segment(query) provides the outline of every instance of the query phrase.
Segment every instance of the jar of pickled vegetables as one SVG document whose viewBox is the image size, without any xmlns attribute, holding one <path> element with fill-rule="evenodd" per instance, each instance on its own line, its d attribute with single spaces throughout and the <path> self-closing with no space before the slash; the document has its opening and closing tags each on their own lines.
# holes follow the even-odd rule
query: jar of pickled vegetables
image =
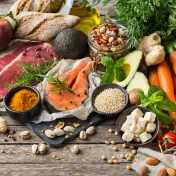
<svg viewBox="0 0 176 176">
<path fill-rule="evenodd" d="M 104 23 L 93 27 L 89 32 L 88 36 L 89 52 L 91 59 L 95 61 L 94 67 L 95 71 L 105 71 L 105 67 L 101 64 L 101 57 L 104 56 L 110 56 L 115 60 L 127 54 L 128 52 L 128 47 L 126 41 L 127 41 L 127 37 L 128 36 L 124 35 L 124 27 L 119 25 Z"/>
</svg>

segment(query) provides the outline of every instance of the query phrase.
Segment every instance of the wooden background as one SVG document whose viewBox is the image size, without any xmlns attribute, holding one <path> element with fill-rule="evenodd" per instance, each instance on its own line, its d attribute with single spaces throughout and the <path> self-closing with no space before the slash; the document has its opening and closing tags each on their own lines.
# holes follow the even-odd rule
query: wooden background
<svg viewBox="0 0 176 176">
<path fill-rule="evenodd" d="M 81 140 L 77 140 L 73 141 L 61 148 L 54 149 L 50 148 L 49 149 L 46 155 L 35 155 L 31 152 L 31 148 L 32 144 L 37 144 L 42 141 L 32 132 L 32 138 L 28 140 L 23 140 L 19 138 L 19 134 L 21 131 L 28 130 L 28 128 L 22 124 L 15 121 L 6 116 L 6 114 L 0 111 L 0 116 L 6 119 L 8 124 L 9 130 L 17 130 L 15 137 L 17 138 L 16 142 L 10 139 L 4 134 L 0 134 L 0 176 L 31 176 L 35 175 L 40 176 L 65 176 L 69 175 L 80 176 L 104 176 L 102 175 L 111 176 L 133 176 L 138 175 L 133 171 L 128 171 L 126 168 L 127 165 L 131 163 L 124 160 L 120 159 L 120 154 L 124 153 L 125 154 L 130 153 L 132 149 L 128 148 L 122 148 L 122 143 L 117 136 L 112 133 L 107 132 L 109 128 L 115 130 L 116 118 L 113 119 L 108 117 L 107 121 L 102 123 L 96 127 L 96 134 L 90 137 L 85 141 Z M 3 14 L 7 12 L 15 1 L 16 0 L 0 0 L 0 14 Z M 105 6 L 100 4 L 96 7 L 99 11 L 103 17 L 112 7 L 114 4 L 110 3 Z M 119 164 L 112 164 L 114 165 L 107 164 L 107 161 L 103 161 L 99 158 L 104 155 L 108 158 L 114 155 L 118 158 Z M 72 153 L 70 149 L 72 144 L 77 143 L 82 151 L 76 155 Z M 113 152 L 113 145 L 105 145 L 104 142 L 106 140 L 115 141 L 119 148 L 118 152 Z M 52 159 L 53 154 L 60 158 L 60 160 Z M 3 141 L 8 138 L 8 142 Z"/>
</svg>

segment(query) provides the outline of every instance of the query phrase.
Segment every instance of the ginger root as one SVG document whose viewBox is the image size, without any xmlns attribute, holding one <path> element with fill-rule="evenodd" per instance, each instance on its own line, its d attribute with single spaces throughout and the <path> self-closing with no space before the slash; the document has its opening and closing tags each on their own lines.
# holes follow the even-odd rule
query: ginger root
<svg viewBox="0 0 176 176">
<path fill-rule="evenodd" d="M 137 48 L 137 49 L 142 51 L 144 55 L 146 64 L 148 66 L 156 65 L 162 62 L 165 58 L 165 51 L 163 46 L 161 46 L 161 40 L 160 36 L 156 33 L 154 33 L 149 36 L 145 36 L 141 41 L 138 47 Z"/>
<path fill-rule="evenodd" d="M 4 133 L 5 132 L 7 131 L 7 124 L 6 120 L 1 117 L 0 118 L 0 132 Z"/>
</svg>

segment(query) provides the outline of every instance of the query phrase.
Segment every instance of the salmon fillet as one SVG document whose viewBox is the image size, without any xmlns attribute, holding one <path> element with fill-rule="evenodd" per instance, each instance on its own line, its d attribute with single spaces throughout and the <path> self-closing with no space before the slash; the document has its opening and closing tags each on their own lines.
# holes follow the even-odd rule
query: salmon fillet
<svg viewBox="0 0 176 176">
<path fill-rule="evenodd" d="M 53 84 L 49 83 L 47 84 L 46 88 L 46 92 L 45 97 L 48 102 L 57 110 L 62 111 L 71 110 L 76 108 L 80 106 L 88 97 L 88 77 L 87 79 L 88 74 L 92 71 L 93 67 L 93 62 L 88 62 L 88 59 L 80 62 L 80 64 L 74 69 L 70 71 L 65 73 L 57 78 L 60 80 L 63 79 L 69 75 L 68 80 L 66 83 L 69 88 L 74 92 L 74 94 L 70 92 L 62 90 L 60 96 L 59 91 L 52 91 L 51 89 L 55 87 Z M 84 64 L 87 62 L 87 63 L 85 66 Z"/>
</svg>

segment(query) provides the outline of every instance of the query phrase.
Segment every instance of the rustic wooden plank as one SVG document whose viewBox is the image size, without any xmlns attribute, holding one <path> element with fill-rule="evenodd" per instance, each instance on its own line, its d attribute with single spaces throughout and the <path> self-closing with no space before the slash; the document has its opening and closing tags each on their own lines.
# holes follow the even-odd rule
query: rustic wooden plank
<svg viewBox="0 0 176 176">
<path fill-rule="evenodd" d="M 92 144 L 92 143 L 99 144 L 104 144 L 105 140 L 114 141 L 117 143 L 122 143 L 121 139 L 117 136 L 114 135 L 114 133 L 110 133 L 109 134 L 108 129 L 112 128 L 115 132 L 116 129 L 115 122 L 114 125 L 102 126 L 96 126 L 96 133 L 93 135 L 88 137 L 88 140 L 74 140 L 69 142 L 69 143 Z M 16 141 L 14 141 L 10 138 L 7 137 L 7 134 L 0 133 L 0 145 L 7 144 L 30 144 L 37 143 L 41 142 L 41 140 L 35 133 L 31 131 L 31 133 L 32 137 L 30 139 L 26 140 L 21 139 L 19 136 L 20 132 L 22 131 L 29 130 L 29 128 L 25 126 L 9 126 L 8 130 L 9 128 L 10 132 L 12 130 L 16 130 L 17 132 L 13 135 L 16 137 Z M 8 139 L 8 142 L 4 142 L 4 139 Z"/>
<path fill-rule="evenodd" d="M 0 0 L 0 14 L 4 14 L 7 13 L 15 1 L 16 3 L 16 0 Z M 101 3 L 96 6 L 96 9 L 98 9 L 100 14 L 103 15 L 104 15 L 113 7 L 113 3 L 112 2 L 114 2 L 114 0 L 111 0 L 113 1 L 107 4 L 108 5 L 104 5 Z"/>
<path fill-rule="evenodd" d="M 100 159 L 102 155 L 105 155 L 109 160 L 112 156 L 116 156 L 120 164 L 121 162 L 125 163 L 129 163 L 130 162 L 125 159 L 121 159 L 119 154 L 127 154 L 131 153 L 132 149 L 128 148 L 123 148 L 121 144 L 118 145 L 119 149 L 119 151 L 114 152 L 113 147 L 113 145 L 97 144 L 81 144 L 79 145 L 80 151 L 81 152 L 77 154 L 73 154 L 71 151 L 71 144 L 68 144 L 63 147 L 59 148 L 49 148 L 47 153 L 44 155 L 36 155 L 32 153 L 31 148 L 32 145 L 6 145 L 0 146 L 0 151 L 2 150 L 6 153 L 1 153 L 0 156 L 0 164 L 32 164 L 30 163 L 37 164 L 44 164 L 51 163 L 66 164 L 66 163 L 73 164 L 102 164 L 107 164 L 107 160 L 103 161 Z M 57 157 L 61 159 L 57 161 Z M 56 155 L 56 158 L 51 157 Z"/>
<path fill-rule="evenodd" d="M 77 176 L 100 176 L 104 175 L 109 176 L 135 176 L 139 175 L 137 174 L 132 170 L 130 171 L 126 169 L 126 164 L 111 165 L 105 164 L 88 164 L 90 165 L 84 164 L 41 164 L 43 165 L 35 164 L 23 164 L 13 165 L 9 164 L 3 165 L 1 163 L 0 168 L 1 176 L 25 176 L 23 175 L 32 176 L 40 175 L 45 176 L 68 176 L 72 175 Z"/>
</svg>

